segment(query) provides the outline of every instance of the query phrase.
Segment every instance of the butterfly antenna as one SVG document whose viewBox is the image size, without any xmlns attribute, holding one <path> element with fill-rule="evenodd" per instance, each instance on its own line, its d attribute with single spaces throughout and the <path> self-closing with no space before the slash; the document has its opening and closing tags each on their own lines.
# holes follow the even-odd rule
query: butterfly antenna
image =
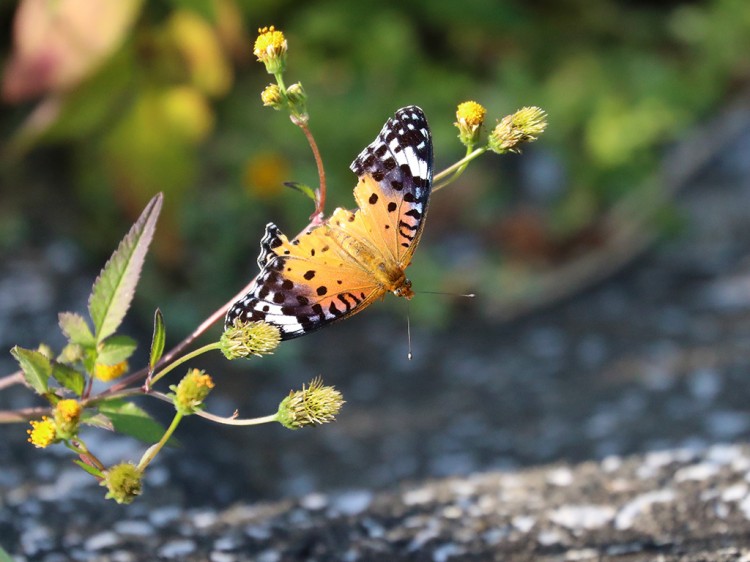
<svg viewBox="0 0 750 562">
<path fill-rule="evenodd" d="M 412 359 L 413 355 L 412 355 L 410 323 L 410 319 L 409 308 L 410 308 L 409 301 L 407 301 L 407 336 L 408 348 L 407 359 L 410 360 Z"/>
<path fill-rule="evenodd" d="M 445 296 L 458 297 L 471 298 L 475 298 L 476 294 L 474 293 L 460 294 L 444 292 L 432 291 L 415 291 L 415 293 L 422 294 L 428 294 Z"/>
</svg>

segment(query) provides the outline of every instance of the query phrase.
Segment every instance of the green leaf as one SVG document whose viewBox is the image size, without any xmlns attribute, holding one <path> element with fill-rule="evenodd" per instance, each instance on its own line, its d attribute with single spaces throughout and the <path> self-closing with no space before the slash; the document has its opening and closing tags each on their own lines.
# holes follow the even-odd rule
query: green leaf
<svg viewBox="0 0 750 562">
<path fill-rule="evenodd" d="M 7 552 L 0 545 L 0 562 L 13 562 L 13 560 Z"/>
<path fill-rule="evenodd" d="M 115 332 L 125 315 L 131 303 L 149 245 L 153 237 L 156 223 L 162 205 L 163 197 L 161 193 L 151 199 L 139 218 L 122 241 L 102 270 L 94 283 L 88 305 L 90 315 L 93 321 L 97 343 L 101 342 Z"/>
<path fill-rule="evenodd" d="M 137 343 L 134 339 L 123 335 L 116 335 L 106 339 L 100 346 L 97 358 L 97 362 L 106 365 L 116 365 L 128 359 L 136 349 Z"/>
<path fill-rule="evenodd" d="M 163 426 L 150 417 L 146 412 L 134 403 L 117 399 L 101 403 L 100 408 L 101 413 L 111 420 L 115 430 L 140 440 L 147 443 L 152 443 L 160 440 L 163 435 L 165 430 Z"/>
<path fill-rule="evenodd" d="M 72 461 L 76 464 L 86 472 L 95 477 L 99 479 L 103 477 L 102 473 L 96 468 L 80 460 L 76 459 Z M 0 559 L 0 562 L 2 562 L 2 559 Z"/>
<path fill-rule="evenodd" d="M 85 410 L 81 420 L 81 423 L 102 429 L 109 431 L 114 431 L 114 427 L 112 421 L 106 416 L 100 413 L 95 413 Z"/>
<path fill-rule="evenodd" d="M 74 392 L 77 396 L 81 396 L 83 392 L 85 384 L 85 378 L 83 374 L 76 370 L 66 365 L 59 363 L 54 363 L 52 367 L 52 377 L 58 381 L 62 386 Z"/>
<path fill-rule="evenodd" d="M 302 193 L 314 201 L 317 199 L 315 191 L 308 185 L 297 182 L 284 182 L 285 186 L 293 189 Z"/>
<path fill-rule="evenodd" d="M 52 372 L 52 365 L 49 359 L 41 353 L 37 351 L 25 349 L 15 345 L 11 350 L 11 353 L 18 362 L 24 374 L 25 380 L 38 394 L 44 394 L 48 389 L 49 378 Z"/>
<path fill-rule="evenodd" d="M 165 346 L 165 327 L 163 315 L 157 307 L 154 317 L 154 330 L 152 338 L 149 366 L 152 372 L 161 357 Z"/>
<path fill-rule="evenodd" d="M 69 312 L 63 312 L 59 314 L 59 324 L 62 331 L 67 338 L 69 342 L 85 346 L 89 346 L 95 343 L 94 337 L 85 319 L 80 314 Z"/>
</svg>

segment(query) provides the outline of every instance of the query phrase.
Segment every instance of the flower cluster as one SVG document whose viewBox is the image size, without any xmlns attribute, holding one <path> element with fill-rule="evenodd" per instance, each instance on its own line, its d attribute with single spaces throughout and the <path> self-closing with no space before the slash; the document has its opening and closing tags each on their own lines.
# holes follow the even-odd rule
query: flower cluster
<svg viewBox="0 0 750 562">
<path fill-rule="evenodd" d="M 191 369 L 183 378 L 178 385 L 171 385 L 170 388 L 174 393 L 172 396 L 176 410 L 184 415 L 189 415 L 194 413 L 198 410 L 202 409 L 204 400 L 215 386 L 212 379 L 209 375 L 198 369 Z"/>
<path fill-rule="evenodd" d="M 293 391 L 280 403 L 276 418 L 278 422 L 290 429 L 297 429 L 308 426 L 326 423 L 333 421 L 344 403 L 341 393 L 330 386 L 324 386 L 320 377 L 313 379 L 307 388 L 303 387 L 301 391 Z"/>
<path fill-rule="evenodd" d="M 220 348 L 226 358 L 230 360 L 254 355 L 259 356 L 272 353 L 280 342 L 280 332 L 277 327 L 262 321 L 247 322 L 237 319 L 234 324 L 225 330 L 220 339 Z"/>
</svg>

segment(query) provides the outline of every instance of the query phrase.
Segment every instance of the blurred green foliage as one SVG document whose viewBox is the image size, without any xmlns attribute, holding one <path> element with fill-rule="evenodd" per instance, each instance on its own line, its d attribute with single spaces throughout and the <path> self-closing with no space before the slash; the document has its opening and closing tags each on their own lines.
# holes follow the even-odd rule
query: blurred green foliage
<svg viewBox="0 0 750 562">
<path fill-rule="evenodd" d="M 98 257 L 108 254 L 126 224 L 157 191 L 165 191 L 166 200 L 155 248 L 168 282 L 146 281 L 151 297 L 162 305 L 167 294 L 193 323 L 224 302 L 253 275 L 262 226 L 271 219 L 292 235 L 304 226 L 312 209 L 307 199 L 282 187 L 283 180 L 315 184 L 318 174 L 303 135 L 283 115 L 261 106 L 259 93 L 272 79 L 251 56 L 255 28 L 272 24 L 284 31 L 289 41 L 288 81 L 301 81 L 309 96 L 310 126 L 321 148 L 329 184 L 328 207 L 351 206 L 354 178 L 347 166 L 397 108 L 411 103 L 423 106 L 433 130 L 437 169 L 445 168 L 463 155 L 453 123 L 456 104 L 467 99 L 477 99 L 497 119 L 523 105 L 537 105 L 549 112 L 549 131 L 521 157 L 484 157 L 447 191 L 436 194 L 422 247 L 416 255 L 413 275 L 426 290 L 477 291 L 490 295 L 502 290 L 508 262 L 546 266 L 570 257 L 564 250 L 621 198 L 641 186 L 655 172 L 665 147 L 732 97 L 750 79 L 750 3 L 745 0 L 661 1 L 419 0 L 413 2 L 320 0 L 306 3 L 239 0 L 161 0 L 137 5 L 137 16 L 122 29 L 122 39 L 77 83 L 63 87 L 47 84 L 32 97 L 6 100 L 0 126 L 4 132 L 0 249 L 18 246 L 33 227 L 29 203 L 49 199 L 68 208 L 74 235 Z M 423 305 L 425 317 L 441 317 L 432 301 Z M 5 8 L 2 25 L 10 31 L 14 13 Z M 14 46 L 6 43 L 4 58 L 12 61 Z"/>
</svg>

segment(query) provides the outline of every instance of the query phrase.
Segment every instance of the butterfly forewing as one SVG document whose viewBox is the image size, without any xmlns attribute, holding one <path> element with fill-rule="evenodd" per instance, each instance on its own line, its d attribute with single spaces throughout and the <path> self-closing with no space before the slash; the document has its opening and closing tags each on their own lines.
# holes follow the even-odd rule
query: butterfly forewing
<svg viewBox="0 0 750 562">
<path fill-rule="evenodd" d="M 278 327 L 283 339 L 291 339 L 356 313 L 387 292 L 398 288 L 405 278 L 403 271 L 409 263 L 422 231 L 430 193 L 432 176 L 432 144 L 426 119 L 419 107 L 411 106 L 400 110 L 386 123 L 376 139 L 356 158 L 351 167 L 360 178 L 353 194 L 360 208 L 354 212 L 338 208 L 324 224 L 307 229 L 291 242 L 272 224 L 267 225 L 258 259 L 261 271 L 248 293 L 231 307 L 226 316 L 225 324 L 230 327 L 237 318 L 246 321 L 265 321 Z"/>
<path fill-rule="evenodd" d="M 400 109 L 394 117 L 388 120 L 377 137 L 352 163 L 351 168 L 359 177 L 354 194 L 367 228 L 373 240 L 377 241 L 402 268 L 407 266 L 420 238 L 428 205 L 432 182 L 432 165 L 433 157 L 431 137 L 427 122 L 421 109 L 415 106 Z"/>
</svg>

